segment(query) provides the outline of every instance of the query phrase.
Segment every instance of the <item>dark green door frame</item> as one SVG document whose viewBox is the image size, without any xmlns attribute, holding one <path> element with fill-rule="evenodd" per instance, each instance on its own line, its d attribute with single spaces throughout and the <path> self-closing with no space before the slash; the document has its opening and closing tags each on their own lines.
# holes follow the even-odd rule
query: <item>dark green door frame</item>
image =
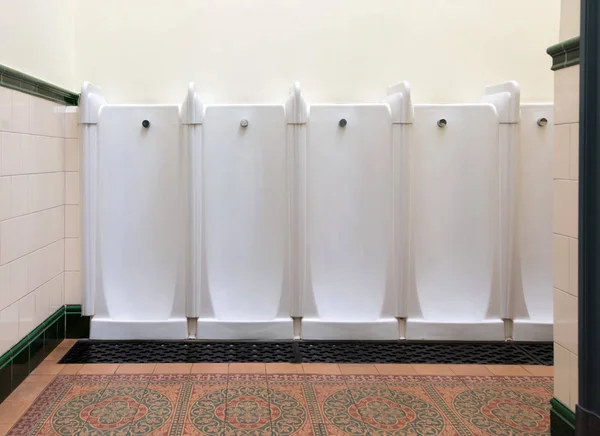
<svg viewBox="0 0 600 436">
<path fill-rule="evenodd" d="M 578 331 L 579 339 L 579 399 L 576 411 L 576 434 L 582 436 L 600 435 L 600 0 L 581 0 L 580 76 L 579 185 L 579 297 Z"/>
</svg>

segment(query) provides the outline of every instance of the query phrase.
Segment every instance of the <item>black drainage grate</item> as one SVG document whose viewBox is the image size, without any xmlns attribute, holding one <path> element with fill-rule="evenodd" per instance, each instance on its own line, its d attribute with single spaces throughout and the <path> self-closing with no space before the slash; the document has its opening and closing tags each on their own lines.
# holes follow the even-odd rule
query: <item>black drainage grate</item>
<svg viewBox="0 0 600 436">
<path fill-rule="evenodd" d="M 538 343 L 519 343 L 518 346 L 519 348 L 528 354 L 541 364 L 545 365 L 552 366 L 554 362 L 553 353 L 554 350 L 553 343 L 543 343 L 543 347 Z"/>
<path fill-rule="evenodd" d="M 553 343 L 479 342 L 379 341 L 282 341 L 262 342 L 240 341 L 115 341 L 79 340 L 61 360 L 60 363 L 115 363 L 236 362 L 361 363 L 501 364 L 512 364 L 553 365 Z"/>
<path fill-rule="evenodd" d="M 535 357 L 535 353 L 529 354 L 513 343 L 419 342 L 408 342 L 384 343 L 370 342 L 366 343 L 356 342 L 346 342 L 332 343 L 312 342 L 300 342 L 299 347 L 304 362 L 359 363 L 397 363 L 420 364 L 424 363 L 435 364 L 541 364 Z M 536 344 L 532 347 L 543 348 L 546 344 Z"/>
<path fill-rule="evenodd" d="M 281 342 L 210 342 L 188 341 L 113 341 L 79 340 L 61 360 L 62 363 L 160 363 L 183 362 L 294 362 L 295 356 L 291 343 Z"/>
</svg>

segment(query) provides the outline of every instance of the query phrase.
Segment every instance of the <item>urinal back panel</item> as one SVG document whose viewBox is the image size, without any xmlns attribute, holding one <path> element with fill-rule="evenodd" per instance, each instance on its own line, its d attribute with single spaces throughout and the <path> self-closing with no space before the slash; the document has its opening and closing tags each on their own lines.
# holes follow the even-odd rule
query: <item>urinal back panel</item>
<svg viewBox="0 0 600 436">
<path fill-rule="evenodd" d="M 414 282 L 409 302 L 408 338 L 449 339 L 504 339 L 503 325 L 498 315 L 498 293 L 494 281 L 498 228 L 499 163 L 498 158 L 498 120 L 494 107 L 486 104 L 471 105 L 427 105 L 415 107 L 414 134 L 414 147 L 412 151 L 411 214 L 413 228 Z M 443 119 L 447 121 L 445 127 L 439 127 L 438 122 Z"/>
<path fill-rule="evenodd" d="M 389 106 L 382 104 L 370 105 L 319 105 L 311 107 L 308 128 L 307 175 L 307 218 L 310 288 L 305 300 L 302 333 L 303 338 L 397 338 L 397 324 L 394 317 L 395 301 L 389 280 L 392 233 L 392 127 Z"/>
<path fill-rule="evenodd" d="M 100 242 L 98 248 L 99 292 L 96 298 L 96 312 L 92 322 L 92 337 L 101 338 L 166 338 L 187 338 L 187 326 L 185 318 L 185 214 L 186 188 L 183 153 L 179 138 L 179 118 L 177 106 L 104 106 L 100 112 L 98 126 L 98 233 Z M 145 332 L 144 323 L 158 323 L 155 331 Z M 142 127 L 143 120 L 149 120 L 149 128 Z"/>
<path fill-rule="evenodd" d="M 552 340 L 553 334 L 553 239 L 552 220 L 548 218 L 553 216 L 553 172 L 554 138 L 553 106 L 549 104 L 523 104 L 521 108 L 521 120 L 519 125 L 521 138 L 518 154 L 516 237 L 516 248 L 519 254 L 516 260 L 518 267 L 513 269 L 512 285 L 515 304 L 514 340 Z M 547 118 L 546 126 L 538 126 L 537 121 L 541 118 Z M 573 245 L 569 248 L 576 252 L 577 246 L 570 241 Z"/>
<path fill-rule="evenodd" d="M 288 318 L 284 321 L 290 324 L 285 337 L 293 337 L 287 289 L 285 282 L 287 217 L 286 140 L 284 106 L 274 105 L 253 106 L 247 105 L 207 106 L 203 128 L 203 160 L 202 164 L 205 276 L 200 304 L 199 337 L 220 338 L 227 337 L 270 336 L 268 324 L 279 318 Z M 252 328 L 243 323 L 254 323 Z"/>
</svg>

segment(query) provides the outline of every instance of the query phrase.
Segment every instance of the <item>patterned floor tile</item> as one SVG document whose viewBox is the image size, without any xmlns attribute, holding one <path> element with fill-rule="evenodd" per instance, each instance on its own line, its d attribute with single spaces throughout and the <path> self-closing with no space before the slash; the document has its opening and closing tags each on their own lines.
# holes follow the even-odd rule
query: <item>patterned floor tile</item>
<svg viewBox="0 0 600 436">
<path fill-rule="evenodd" d="M 149 379 L 144 396 L 141 403 L 147 408 L 147 413 L 143 418 L 133 422 L 129 428 L 128 435 L 158 435 L 162 436 L 174 431 L 180 435 L 183 429 L 185 408 L 189 394 L 189 376 L 186 374 L 153 374 L 146 375 Z"/>
<path fill-rule="evenodd" d="M 468 389 L 459 393 L 452 399 L 452 406 L 455 412 L 468 427 L 473 434 L 482 435 L 494 434 L 519 435 L 533 435 L 548 434 L 550 425 L 549 414 L 550 407 L 549 402 L 551 396 L 543 386 L 543 377 L 465 377 L 464 382 Z"/>
<path fill-rule="evenodd" d="M 190 393 L 185 416 L 184 428 L 182 434 L 189 435 L 225 435 L 225 411 L 227 403 L 227 374 L 213 374 L 205 373 L 203 374 L 193 374 L 190 378 Z"/>
<path fill-rule="evenodd" d="M 418 435 L 437 435 L 442 436 L 467 435 L 471 434 L 467 428 L 454 413 L 447 400 L 452 397 L 454 392 L 468 390 L 459 377 L 455 376 L 387 376 L 383 377 L 389 389 L 394 392 L 394 401 L 399 404 L 410 421 L 411 429 L 406 428 L 407 432 L 412 431 Z"/>
<path fill-rule="evenodd" d="M 436 435 L 441 436 L 532 435 L 549 434 L 549 400 L 552 396 L 552 378 L 543 376 L 442 376 L 351 374 L 233 374 L 204 372 L 195 374 L 162 374 L 58 375 L 41 393 L 10 431 L 8 435 L 85 435 L 136 436 L 147 435 L 176 436 L 180 435 L 253 436 L 274 435 L 329 436 L 363 435 L 367 436 Z"/>
<path fill-rule="evenodd" d="M 353 413 L 354 409 L 354 402 L 344 376 L 340 375 L 313 374 L 305 376 L 305 394 L 310 412 L 311 420 L 314 427 L 323 424 L 327 430 L 327 434 L 337 435 L 352 434 L 368 434 L 359 414 Z"/>
<path fill-rule="evenodd" d="M 107 375 L 85 375 L 65 376 L 59 375 L 51 382 L 11 430 L 9 435 L 39 435 L 78 434 L 84 428 L 86 421 L 79 416 L 79 411 L 84 407 L 95 406 L 113 376 Z"/>
<path fill-rule="evenodd" d="M 399 400 L 397 392 L 389 388 L 382 376 L 364 375 L 351 375 L 344 377 L 354 404 L 349 408 L 348 413 L 353 417 L 361 419 L 368 434 L 386 436 L 399 435 L 412 435 L 416 434 L 413 424 L 418 417 L 414 410 Z"/>
<path fill-rule="evenodd" d="M 456 365 L 449 365 L 450 368 L 455 375 L 464 376 L 491 376 L 494 374 L 483 365 L 465 364 L 458 364 Z"/>
<path fill-rule="evenodd" d="M 363 425 L 359 426 L 355 425 L 347 425 L 342 428 L 338 425 L 333 425 L 319 424 L 319 428 L 321 432 L 326 435 L 331 436 L 369 436 L 371 435 Z"/>
<path fill-rule="evenodd" d="M 225 435 L 248 436 L 271 435 L 271 419 L 279 419 L 282 411 L 270 405 L 266 373 L 250 373 L 234 374 L 230 373 L 228 377 L 226 407 L 224 412 L 225 422 Z"/>
<path fill-rule="evenodd" d="M 154 418 L 148 407 L 147 401 L 145 401 L 147 386 L 151 375 L 138 374 L 136 375 L 117 375 L 113 376 L 95 404 L 86 404 L 82 402 L 74 403 L 71 412 L 77 413 L 78 417 L 86 422 L 80 430 L 81 434 L 110 433 L 117 435 L 128 434 L 133 424 L 138 426 Z M 66 433 L 63 429 L 60 434 Z"/>
<path fill-rule="evenodd" d="M 532 391 L 537 391 L 537 395 L 543 396 L 549 400 L 553 397 L 553 376 L 529 376 L 525 377 L 503 377 L 503 383 L 512 389 L 526 388 Z"/>
<path fill-rule="evenodd" d="M 303 374 L 274 374 L 268 376 L 267 381 L 269 397 L 269 401 L 271 409 L 271 430 L 274 435 L 287 435 L 310 436 L 315 434 L 305 394 L 305 378 Z"/>
</svg>

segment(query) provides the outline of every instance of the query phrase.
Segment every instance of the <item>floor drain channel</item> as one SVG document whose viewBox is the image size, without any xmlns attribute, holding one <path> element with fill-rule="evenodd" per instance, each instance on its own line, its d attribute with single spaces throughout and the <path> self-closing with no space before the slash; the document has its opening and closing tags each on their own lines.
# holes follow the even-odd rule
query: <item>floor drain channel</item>
<svg viewBox="0 0 600 436">
<path fill-rule="evenodd" d="M 333 363 L 394 363 L 417 364 L 490 364 L 553 365 L 553 344 L 549 342 L 528 343 L 508 342 L 464 342 L 400 341 L 276 341 L 266 342 L 234 341 L 120 341 L 79 340 L 61 360 L 60 363 L 170 363 L 187 362 L 191 363 L 246 362 Z"/>
<path fill-rule="evenodd" d="M 543 343 L 543 347 L 538 343 L 518 343 L 518 348 L 524 351 L 538 362 L 537 364 L 552 366 L 554 362 L 553 357 L 554 346 L 553 348 L 553 343 Z"/>
</svg>

